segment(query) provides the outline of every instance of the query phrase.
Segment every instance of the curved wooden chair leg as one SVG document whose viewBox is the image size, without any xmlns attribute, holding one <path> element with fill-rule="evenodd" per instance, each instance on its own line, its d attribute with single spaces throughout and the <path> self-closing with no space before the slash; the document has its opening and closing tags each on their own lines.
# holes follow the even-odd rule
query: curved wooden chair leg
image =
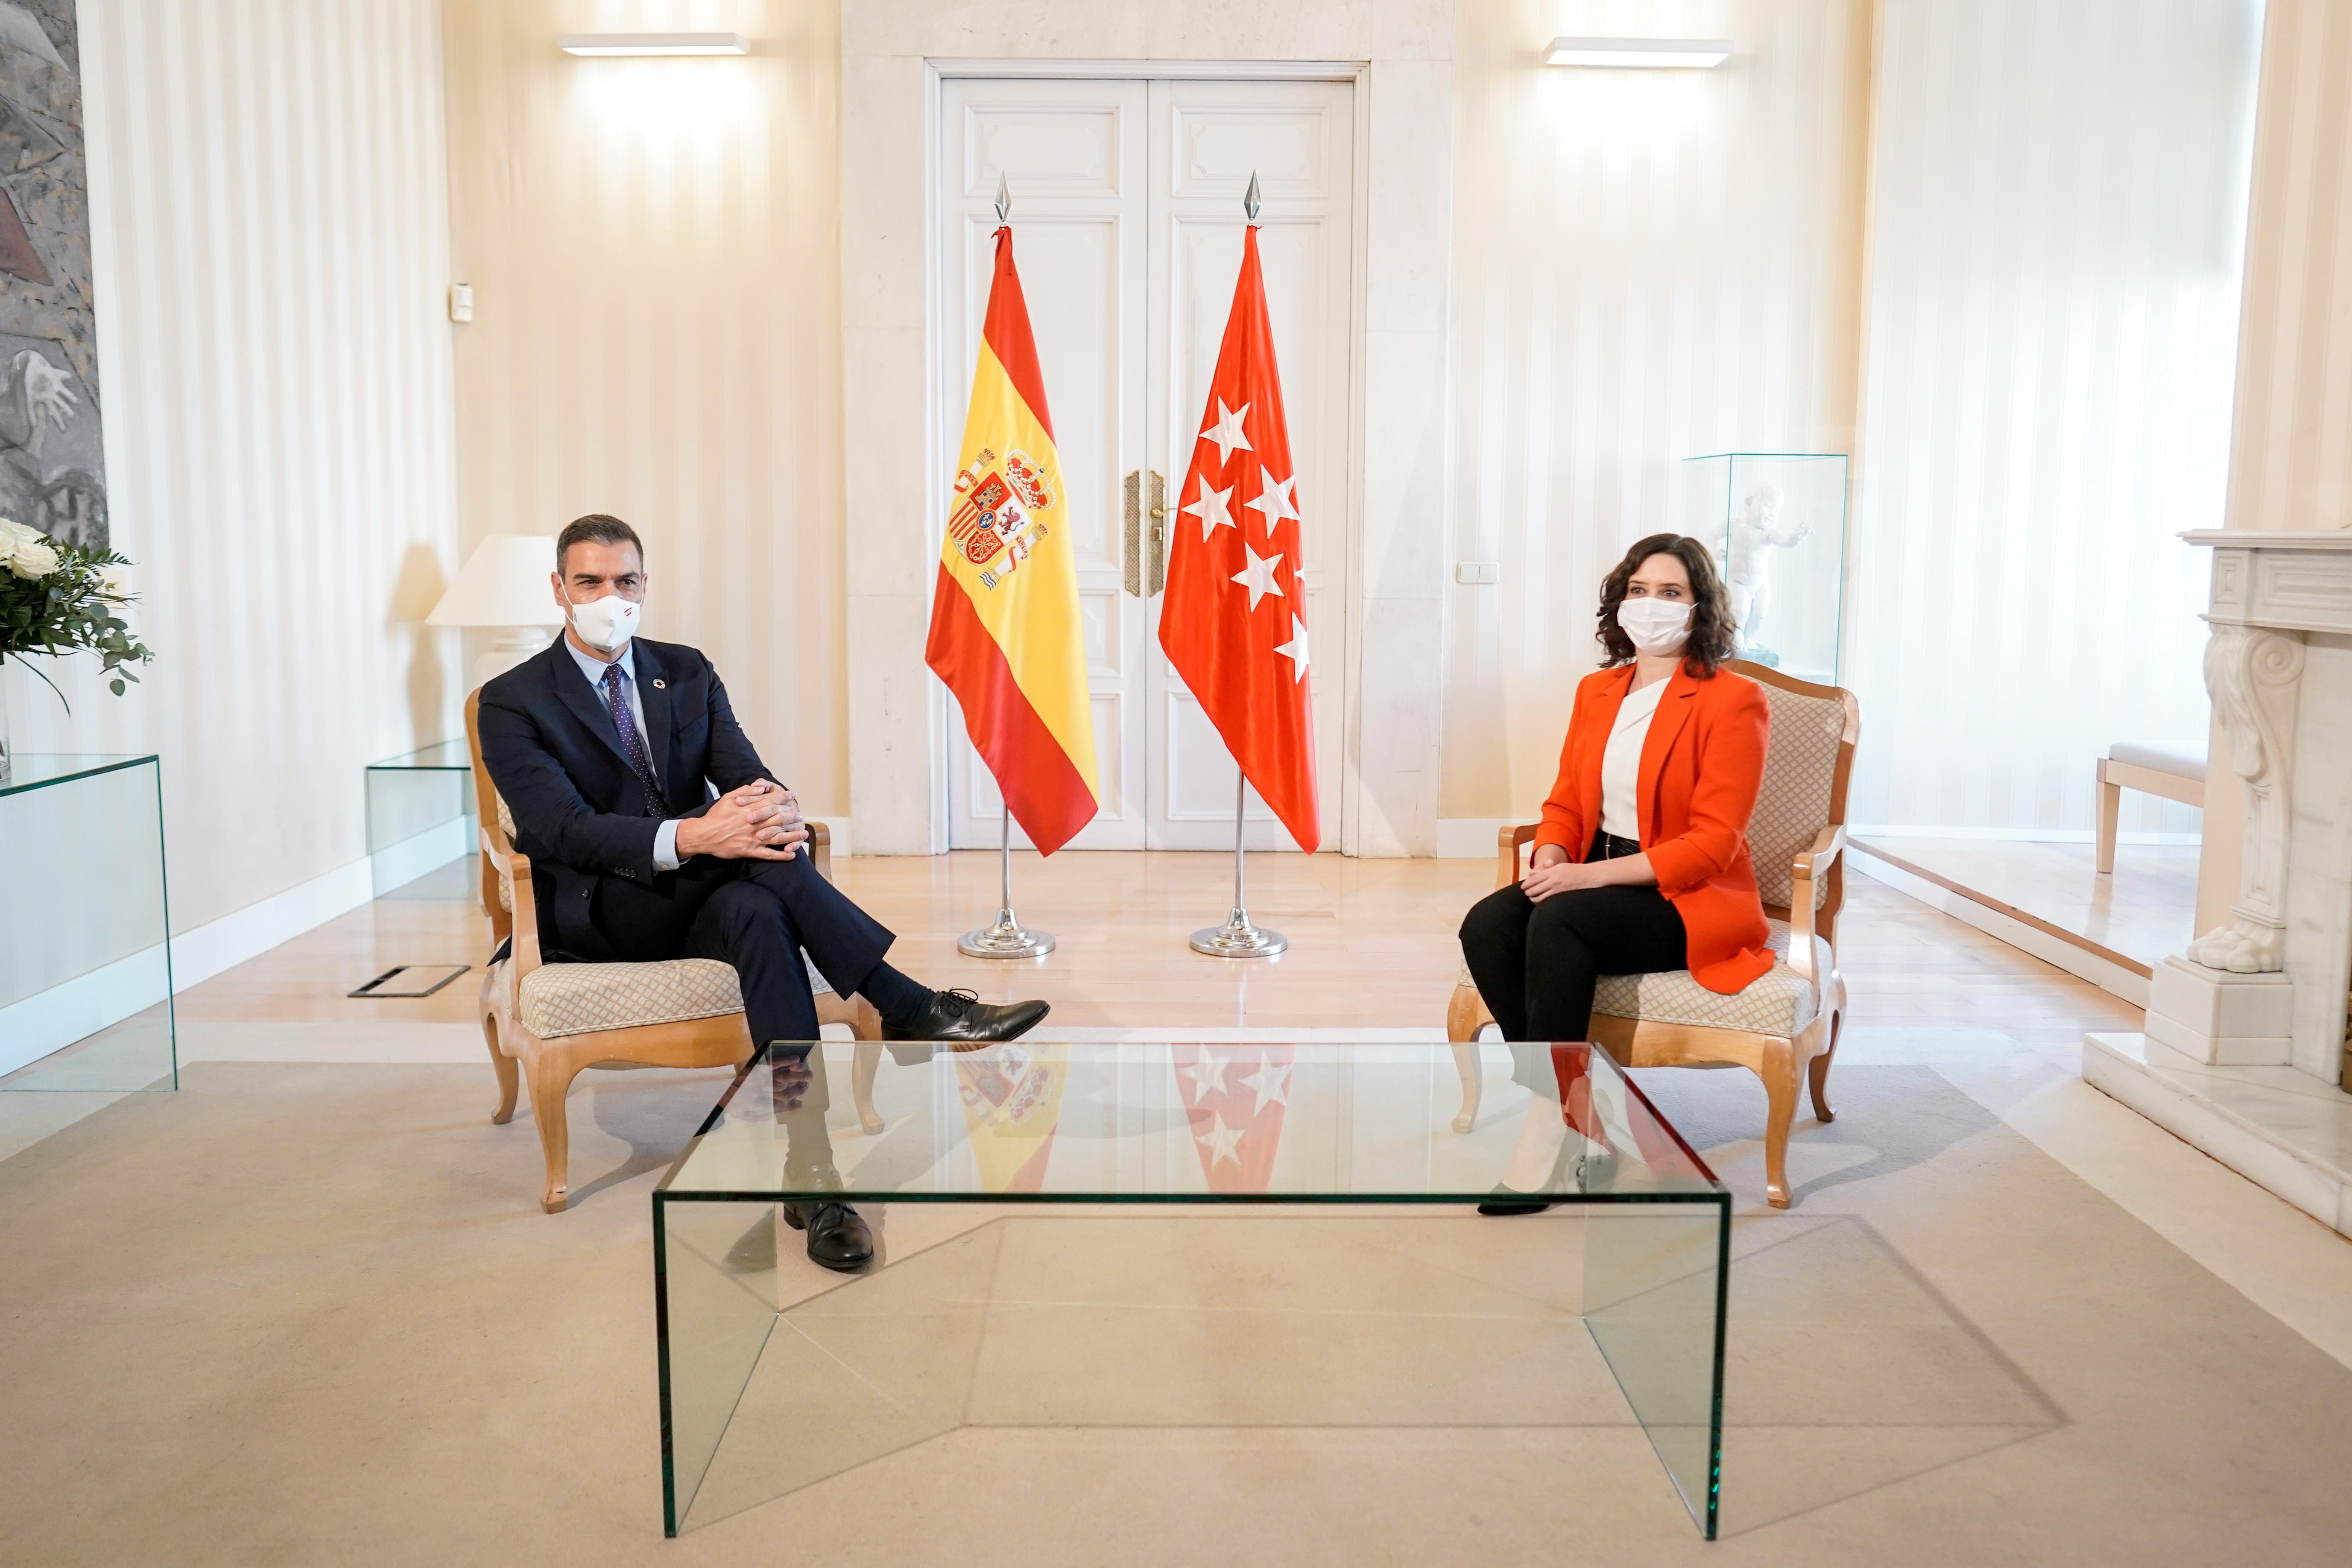
<svg viewBox="0 0 2352 1568">
<path fill-rule="evenodd" d="M 1833 1121 L 1835 1113 L 1827 1097 L 1826 1087 L 1830 1068 L 1833 1059 L 1843 1020 L 1841 1012 L 1832 1014 L 1830 1020 L 1827 1044 L 1823 1050 L 1812 1058 L 1808 1068 L 1810 1094 L 1817 1120 L 1824 1123 Z"/>
<path fill-rule="evenodd" d="M 1482 1095 L 1482 1074 L 1478 1045 L 1472 1043 L 1454 1043 L 1452 1049 L 1461 1083 L 1462 1107 L 1451 1125 L 1456 1133 L 1465 1133 L 1473 1130 L 1480 1109 Z"/>
<path fill-rule="evenodd" d="M 541 1205 L 547 1214 L 562 1212 L 568 1199 L 568 1132 L 566 1099 L 571 1082 L 581 1068 L 562 1053 L 541 1047 L 530 1063 L 529 1082 L 531 1102 L 546 1163 L 546 1184 Z"/>
<path fill-rule="evenodd" d="M 1474 986 L 1457 984 L 1449 1001 L 1446 1017 L 1447 1037 L 1454 1045 L 1454 1053 L 1463 1091 L 1462 1108 L 1452 1122 L 1454 1131 L 1464 1134 L 1473 1130 L 1482 1100 L 1482 1079 L 1475 1040 L 1485 1021 L 1482 1001 Z"/>
<path fill-rule="evenodd" d="M 1767 1051 L 1760 1074 L 1768 1097 L 1768 1115 L 1765 1137 L 1765 1149 L 1768 1204 L 1775 1209 L 1790 1207 L 1790 1193 L 1786 1169 L 1787 1148 L 1798 1097 L 1798 1070 L 1793 1043 L 1776 1040 Z"/>
<path fill-rule="evenodd" d="M 862 1040 L 855 1048 L 853 1057 L 852 1090 L 854 1104 L 863 1130 L 869 1134 L 880 1133 L 887 1124 L 872 1103 L 872 1093 L 882 1054 L 881 1044 Z"/>
<path fill-rule="evenodd" d="M 516 1062 L 500 1049 L 496 1016 L 486 1014 L 482 1021 L 488 1048 L 499 1085 L 499 1100 L 491 1119 L 494 1124 L 504 1125 L 509 1122 L 517 1103 L 520 1076 Z"/>
</svg>

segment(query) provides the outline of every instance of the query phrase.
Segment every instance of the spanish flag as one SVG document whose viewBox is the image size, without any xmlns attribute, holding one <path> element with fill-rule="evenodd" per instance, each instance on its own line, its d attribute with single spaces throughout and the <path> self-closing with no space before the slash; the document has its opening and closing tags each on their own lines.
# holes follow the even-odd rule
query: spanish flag
<svg viewBox="0 0 2352 1568">
<path fill-rule="evenodd" d="M 1014 264 L 1009 226 L 995 233 L 994 272 L 934 601 L 926 660 L 959 700 L 971 742 L 990 768 L 1014 818 L 1042 853 L 1055 851 L 1094 817 L 1097 808 L 1095 755 L 1069 513 L 1032 332 Z"/>
</svg>

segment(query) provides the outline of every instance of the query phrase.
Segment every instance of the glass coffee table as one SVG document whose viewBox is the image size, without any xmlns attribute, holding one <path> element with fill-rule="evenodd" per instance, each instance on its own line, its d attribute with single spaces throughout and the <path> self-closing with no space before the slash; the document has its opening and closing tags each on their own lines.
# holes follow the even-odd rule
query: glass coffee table
<svg viewBox="0 0 2352 1568">
<path fill-rule="evenodd" d="M 771 1045 L 744 1067 L 653 1193 L 653 1219 L 666 1533 L 723 1517 L 965 1427 L 1641 1427 L 1703 1533 L 1717 1535 L 1730 1194 L 1606 1054 L 1583 1047 L 1475 1047 L 1487 1111 L 1466 1134 L 1451 1131 L 1463 1089 L 1454 1047 L 1440 1044 L 1019 1043 L 957 1054 L 846 1042 Z M 812 1200 L 856 1203 L 877 1236 L 877 1261 L 856 1275 L 829 1274 L 805 1260 L 782 1205 Z M 1472 1215 L 1499 1185 L 1554 1201 L 1506 1218 Z M 852 1082 L 882 1126 L 865 1132 Z"/>
</svg>

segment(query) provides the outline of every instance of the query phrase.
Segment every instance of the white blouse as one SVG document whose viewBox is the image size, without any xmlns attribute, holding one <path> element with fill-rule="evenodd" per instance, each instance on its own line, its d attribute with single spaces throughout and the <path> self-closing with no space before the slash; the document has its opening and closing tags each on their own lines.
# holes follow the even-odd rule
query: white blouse
<svg viewBox="0 0 2352 1568">
<path fill-rule="evenodd" d="M 1640 829 L 1637 794 L 1640 760 L 1648 728 L 1669 681 L 1661 680 L 1624 697 L 1604 752 L 1601 769 L 1601 831 L 1629 840 L 1638 840 Z"/>
</svg>

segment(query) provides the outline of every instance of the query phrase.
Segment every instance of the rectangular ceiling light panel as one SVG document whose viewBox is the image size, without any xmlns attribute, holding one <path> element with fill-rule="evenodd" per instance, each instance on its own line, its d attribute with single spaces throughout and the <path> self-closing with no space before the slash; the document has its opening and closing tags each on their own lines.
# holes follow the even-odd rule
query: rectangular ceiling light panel
<svg viewBox="0 0 2352 1568">
<path fill-rule="evenodd" d="M 751 49 L 748 38 L 736 33 L 666 33 L 662 34 L 583 34 L 562 36 L 558 45 L 565 53 L 584 57 L 617 57 L 747 55 Z"/>
<path fill-rule="evenodd" d="M 1554 65 L 1613 68 L 1682 68 L 1714 67 L 1723 62 L 1733 52 L 1730 39 L 1642 38 L 1560 37 L 1554 39 L 1546 51 L 1546 63 Z"/>
</svg>

